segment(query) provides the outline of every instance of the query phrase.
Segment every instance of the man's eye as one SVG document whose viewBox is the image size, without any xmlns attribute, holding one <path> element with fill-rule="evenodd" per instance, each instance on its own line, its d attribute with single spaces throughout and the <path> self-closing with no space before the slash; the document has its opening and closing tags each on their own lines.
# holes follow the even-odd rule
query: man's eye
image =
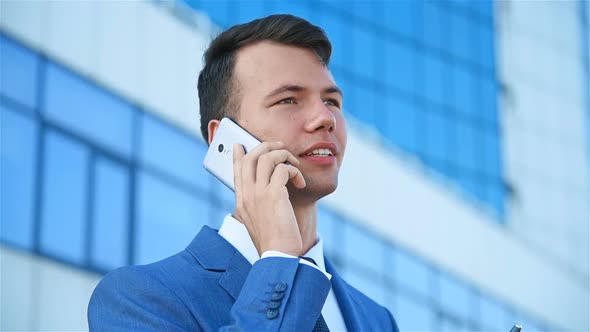
<svg viewBox="0 0 590 332">
<path fill-rule="evenodd" d="M 340 103 L 337 100 L 333 99 L 326 99 L 325 101 L 324 99 L 324 104 L 328 105 L 329 106 L 335 106 L 339 108 L 340 107 Z"/>
<path fill-rule="evenodd" d="M 295 99 L 293 98 L 286 98 L 281 100 L 277 103 L 280 104 L 296 104 Z"/>
</svg>

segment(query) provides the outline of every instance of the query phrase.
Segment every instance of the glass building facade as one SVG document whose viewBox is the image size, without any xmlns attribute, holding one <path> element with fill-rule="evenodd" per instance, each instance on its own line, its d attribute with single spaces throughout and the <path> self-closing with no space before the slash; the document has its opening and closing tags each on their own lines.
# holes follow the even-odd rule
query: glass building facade
<svg viewBox="0 0 590 332">
<path fill-rule="evenodd" d="M 1 64 L 0 83 L 2 199 L 0 237 L 1 245 L 48 258 L 67 266 L 101 275 L 123 265 L 151 263 L 184 249 L 203 225 L 218 228 L 225 214 L 233 210 L 233 194 L 203 170 L 202 163 L 207 147 L 202 139 L 57 58 L 43 52 L 3 29 L 0 33 Z M 493 2 L 487 1 L 243 1 L 183 1 L 176 4 L 207 15 L 221 29 L 273 13 L 293 13 L 324 28 L 335 47 L 330 67 L 345 96 L 345 114 L 367 135 L 400 158 L 414 160 L 423 166 L 425 178 L 443 183 L 503 227 L 511 190 L 504 177 L 499 97 L 502 92 L 498 82 Z M 363 226 L 363 222 L 327 205 L 320 205 L 318 221 L 327 254 L 347 281 L 389 309 L 404 331 L 507 331 L 518 321 L 529 331 L 547 331 L 556 328 L 547 320 L 487 291 L 400 244 Z M 168 2 L 153 2 L 162 11 Z"/>
</svg>

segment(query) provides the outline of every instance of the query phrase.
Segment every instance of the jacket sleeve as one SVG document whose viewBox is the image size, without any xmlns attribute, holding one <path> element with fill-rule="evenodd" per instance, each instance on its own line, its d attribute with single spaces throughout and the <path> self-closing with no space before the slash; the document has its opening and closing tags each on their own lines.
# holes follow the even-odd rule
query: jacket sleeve
<svg viewBox="0 0 590 332">
<path fill-rule="evenodd" d="M 140 272 L 137 267 L 125 267 L 111 272 L 98 284 L 91 297 L 88 307 L 88 322 L 90 331 L 202 331 L 188 309 L 175 293 L 158 280 L 149 274 Z"/>
<path fill-rule="evenodd" d="M 317 269 L 301 263 L 295 258 L 269 257 L 256 262 L 249 273 L 234 304 L 227 308 L 231 316 L 231 320 L 228 325 L 221 327 L 219 331 L 311 331 L 320 313 L 331 286 L 327 277 Z M 88 307 L 88 321 L 90 331 L 203 331 L 197 320 L 176 293 L 157 278 L 138 267 L 125 267 L 109 273 L 99 284 L 94 291 Z M 215 298 L 193 299 L 210 306 L 216 306 Z M 216 283 L 203 285 L 201 287 L 219 287 Z"/>
<path fill-rule="evenodd" d="M 291 331 L 311 331 L 320 314 L 330 289 L 331 285 L 327 277 L 319 270 L 304 264 L 300 264 L 298 258 L 269 257 L 256 262 L 249 273 L 239 295 L 231 309 L 232 324 L 224 327 L 220 331 L 251 331 L 255 330 L 274 331 L 284 330 Z"/>
</svg>

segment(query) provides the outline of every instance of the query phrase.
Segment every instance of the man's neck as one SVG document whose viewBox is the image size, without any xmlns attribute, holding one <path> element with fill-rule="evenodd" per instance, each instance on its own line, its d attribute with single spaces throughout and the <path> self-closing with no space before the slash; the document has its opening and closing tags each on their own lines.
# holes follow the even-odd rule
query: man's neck
<svg viewBox="0 0 590 332">
<path fill-rule="evenodd" d="M 315 244 L 317 239 L 317 208 L 315 203 L 311 203 L 302 205 L 293 204 L 294 213 L 298 224 L 302 240 L 303 247 L 302 254 L 309 251 Z"/>
</svg>

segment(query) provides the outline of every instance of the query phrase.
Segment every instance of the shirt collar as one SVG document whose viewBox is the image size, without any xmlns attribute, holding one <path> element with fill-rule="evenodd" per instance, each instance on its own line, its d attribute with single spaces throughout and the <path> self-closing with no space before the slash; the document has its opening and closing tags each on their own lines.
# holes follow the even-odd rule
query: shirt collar
<svg viewBox="0 0 590 332">
<path fill-rule="evenodd" d="M 228 214 L 224 219 L 223 223 L 217 233 L 230 243 L 237 250 L 253 265 L 260 258 L 245 226 L 230 214 Z M 320 269 L 322 271 L 326 272 L 323 251 L 323 246 L 321 238 L 318 235 L 316 243 L 308 252 L 303 255 L 304 256 L 312 258 Z"/>
</svg>

